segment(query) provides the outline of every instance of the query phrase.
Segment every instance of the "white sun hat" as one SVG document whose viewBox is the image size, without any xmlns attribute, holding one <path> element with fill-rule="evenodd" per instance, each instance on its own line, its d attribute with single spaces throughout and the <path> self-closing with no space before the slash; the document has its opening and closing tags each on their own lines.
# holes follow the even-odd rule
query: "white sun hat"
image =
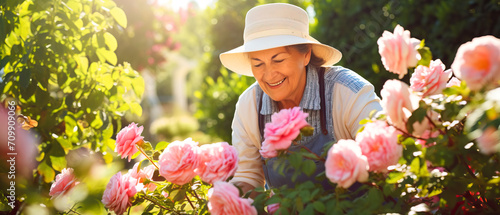
<svg viewBox="0 0 500 215">
<path fill-rule="evenodd" d="M 325 63 L 321 66 L 330 66 L 340 61 L 342 54 L 337 49 L 321 43 L 309 35 L 309 22 L 308 15 L 305 10 L 294 5 L 283 3 L 275 3 L 271 4 L 266 4 L 254 7 L 247 12 L 245 21 L 244 38 L 244 45 L 223 53 L 219 56 L 222 63 L 225 67 L 239 74 L 253 77 L 250 61 L 246 53 L 280 47 L 301 44 L 312 44 L 312 50 L 315 55 L 325 60 Z"/>
</svg>

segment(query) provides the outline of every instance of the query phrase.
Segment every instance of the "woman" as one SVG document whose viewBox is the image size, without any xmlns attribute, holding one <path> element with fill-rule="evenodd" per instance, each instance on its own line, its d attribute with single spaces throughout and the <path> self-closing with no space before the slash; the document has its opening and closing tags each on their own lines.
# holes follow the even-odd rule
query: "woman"
<svg viewBox="0 0 500 215">
<path fill-rule="evenodd" d="M 280 110 L 298 106 L 309 115 L 307 122 L 315 128 L 313 136 L 303 137 L 299 144 L 307 147 L 317 154 L 321 154 L 326 143 L 340 139 L 353 139 L 360 127 L 359 122 L 368 116 L 372 110 L 381 110 L 379 99 L 374 92 L 374 87 L 359 75 L 345 68 L 338 66 L 331 66 L 340 60 L 342 54 L 334 48 L 320 43 L 309 35 L 308 14 L 302 9 L 291 4 L 277 3 L 257 6 L 248 11 L 246 16 L 243 45 L 220 55 L 220 60 L 225 67 L 239 74 L 255 77 L 258 84 L 253 84 L 239 97 L 232 126 L 233 132 L 232 136 L 233 142 L 239 153 L 239 164 L 238 169 L 232 181 L 245 192 L 266 184 L 272 188 L 283 186 L 293 187 L 295 183 L 291 179 L 292 170 L 281 174 L 272 168 L 273 158 L 264 163 L 259 151 L 261 147 L 264 125 L 271 120 L 271 115 Z M 314 176 L 324 170 L 324 163 L 319 162 L 315 174 L 311 177 L 300 175 L 296 182 L 315 180 Z M 320 182 L 325 186 L 330 186 L 327 180 Z M 291 150 L 298 150 L 299 146 L 292 146 Z"/>
</svg>

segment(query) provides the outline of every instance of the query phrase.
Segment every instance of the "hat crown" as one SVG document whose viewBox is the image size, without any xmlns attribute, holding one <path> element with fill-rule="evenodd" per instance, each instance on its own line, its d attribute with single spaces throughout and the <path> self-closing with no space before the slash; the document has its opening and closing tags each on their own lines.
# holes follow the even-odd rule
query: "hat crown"
<svg viewBox="0 0 500 215">
<path fill-rule="evenodd" d="M 304 38 L 308 38 L 309 32 L 309 21 L 307 12 L 298 6 L 284 3 L 275 3 L 273 4 L 266 4 L 255 7 L 248 11 L 245 19 L 244 40 L 245 42 L 262 37 L 278 35 L 291 35 Z"/>
</svg>

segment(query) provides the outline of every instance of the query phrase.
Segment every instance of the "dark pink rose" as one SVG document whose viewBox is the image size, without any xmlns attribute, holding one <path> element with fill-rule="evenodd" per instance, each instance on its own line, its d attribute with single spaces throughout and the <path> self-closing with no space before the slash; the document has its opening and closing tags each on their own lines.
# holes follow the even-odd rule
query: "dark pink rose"
<svg viewBox="0 0 500 215">
<path fill-rule="evenodd" d="M 196 171 L 202 180 L 208 183 L 212 184 L 217 181 L 225 181 L 236 172 L 238 161 L 238 153 L 234 147 L 230 145 L 226 142 L 220 142 L 218 143 L 202 145 L 200 148 L 200 162 L 197 171 Z"/>
<path fill-rule="evenodd" d="M 374 122 L 365 124 L 363 131 L 357 134 L 356 139 L 360 146 L 363 155 L 367 157 L 368 163 L 371 171 L 382 172 L 387 172 L 387 167 L 397 164 L 402 155 L 403 149 L 402 145 L 398 144 L 398 133 L 394 127 L 390 126 L 384 121 L 374 121 Z"/>
<path fill-rule="evenodd" d="M 440 94 L 446 86 L 448 80 L 451 76 L 451 70 L 445 70 L 445 65 L 441 62 L 442 61 L 438 59 L 430 62 L 429 67 L 418 65 L 410 80 L 411 85 L 410 86 L 413 91 L 418 92 L 423 92 L 422 98 L 427 96 L 436 94 Z"/>
<path fill-rule="evenodd" d="M 140 136 L 143 130 L 143 126 L 137 127 L 137 124 L 133 123 L 131 123 L 131 124 L 126 127 L 125 127 L 117 134 L 115 151 L 116 152 L 121 155 L 122 159 L 126 157 L 128 157 L 128 161 L 130 161 L 133 154 L 134 154 L 139 151 L 138 150 L 136 144 L 140 141 L 142 141 L 144 137 Z"/>
<path fill-rule="evenodd" d="M 183 141 L 175 141 L 169 144 L 160 156 L 158 161 L 159 167 L 159 174 L 164 177 L 168 181 L 174 183 L 174 184 L 183 185 L 191 181 L 196 175 L 195 170 L 198 166 L 199 160 L 199 150 L 198 143 L 193 141 L 191 138 L 189 138 Z"/>
<path fill-rule="evenodd" d="M 500 39 L 490 35 L 484 36 L 475 38 L 471 41 L 461 45 L 458 50 L 451 67 L 455 75 L 460 79 L 465 81 L 468 87 L 472 90 L 478 90 L 482 88 L 490 89 L 496 86 L 500 85 Z"/>
<path fill-rule="evenodd" d="M 268 158 L 265 156 L 276 154 L 271 150 L 285 150 L 289 148 L 293 140 L 297 138 L 300 133 L 300 129 L 309 124 L 306 121 L 308 114 L 301 111 L 299 107 L 295 107 L 290 109 L 284 109 L 279 112 L 272 115 L 270 123 L 266 123 L 264 131 L 264 136 L 265 140 L 262 144 L 262 148 L 266 151 L 260 153 L 262 156 Z"/>
<path fill-rule="evenodd" d="M 325 165 L 325 170 L 327 178 L 333 183 L 337 183 L 339 187 L 348 188 L 357 181 L 362 182 L 367 181 L 369 175 L 368 172 L 369 167 L 366 156 L 363 155 L 360 147 L 358 143 L 353 140 L 349 140 L 341 139 L 329 149 L 326 160 Z"/>
<path fill-rule="evenodd" d="M 55 181 L 51 186 L 49 194 L 51 198 L 55 198 L 57 197 L 65 194 L 71 189 L 75 186 L 79 184 L 79 181 L 78 181 L 73 173 L 75 171 L 71 168 L 64 168 L 56 177 Z"/>
<path fill-rule="evenodd" d="M 399 25 L 397 25 L 394 30 L 394 34 L 385 30 L 383 34 L 377 41 L 379 48 L 379 53 L 382 58 L 382 62 L 386 70 L 398 74 L 400 79 L 408 73 L 408 68 L 416 66 L 420 57 L 420 56 L 417 50 L 420 44 L 420 40 L 414 38 L 410 38 L 410 32 Z"/>
<path fill-rule="evenodd" d="M 133 178 L 128 174 L 123 175 L 119 172 L 113 176 L 108 183 L 102 197 L 102 202 L 104 206 L 113 211 L 119 215 L 123 214 L 132 204 L 130 198 L 134 196 L 137 192 L 135 187 L 137 180 Z"/>
<path fill-rule="evenodd" d="M 252 199 L 240 198 L 239 195 L 239 190 L 232 184 L 226 182 L 218 181 L 214 183 L 214 186 L 208 192 L 208 206 L 209 212 L 213 215 L 257 215 L 257 209 L 251 205 L 253 201 Z"/>
</svg>

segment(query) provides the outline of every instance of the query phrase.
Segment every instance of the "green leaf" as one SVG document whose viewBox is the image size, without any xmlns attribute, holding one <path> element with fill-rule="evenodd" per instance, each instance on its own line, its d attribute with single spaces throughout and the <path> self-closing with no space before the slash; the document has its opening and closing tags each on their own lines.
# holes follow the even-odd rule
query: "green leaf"
<svg viewBox="0 0 500 215">
<path fill-rule="evenodd" d="M 115 51 L 117 48 L 118 44 L 116 38 L 110 33 L 105 31 L 104 36 L 105 43 L 110 51 Z"/>
<path fill-rule="evenodd" d="M 155 147 L 155 151 L 160 151 L 166 148 L 169 144 L 168 142 L 162 141 L 158 143 L 157 143 Z"/>
<path fill-rule="evenodd" d="M 54 156 L 50 156 L 50 158 L 52 165 L 53 168 L 58 171 L 63 171 L 61 170 L 67 167 L 67 162 L 65 156 L 59 157 Z"/>
<path fill-rule="evenodd" d="M 311 176 L 316 170 L 316 165 L 314 161 L 310 160 L 305 160 L 303 164 L 302 163 L 302 168 L 301 168 L 304 173 L 309 176 Z"/>
<path fill-rule="evenodd" d="M 410 167 L 410 171 L 418 175 L 420 172 L 420 158 L 416 157 L 418 158 L 413 159 L 413 161 L 411 163 Z"/>
<path fill-rule="evenodd" d="M 53 179 L 54 181 L 55 174 L 54 170 L 45 162 L 47 161 L 43 161 L 39 166 L 38 164 L 37 170 L 39 174 L 43 177 L 45 183 L 50 183 Z"/>
<path fill-rule="evenodd" d="M 389 184 L 393 184 L 397 183 L 397 182 L 405 177 L 405 172 L 400 172 L 394 171 L 389 173 L 387 178 L 386 181 Z"/>
<path fill-rule="evenodd" d="M 117 58 L 116 54 L 112 51 L 107 50 L 103 48 L 100 48 L 96 50 L 96 53 L 102 63 L 104 59 L 110 63 L 110 64 L 115 65 L 117 64 Z"/>
<path fill-rule="evenodd" d="M 413 125 L 416 122 L 422 122 L 426 116 L 427 112 L 428 111 L 424 108 L 420 107 L 416 109 L 409 118 L 407 123 L 406 124 L 407 129 L 409 133 L 413 133 L 414 130 Z"/>
<path fill-rule="evenodd" d="M 135 102 L 131 103 L 130 102 L 129 106 L 132 114 L 135 114 L 140 117 L 142 114 L 142 108 L 139 103 Z"/>
<path fill-rule="evenodd" d="M 19 74 L 19 83 L 22 89 L 26 89 L 31 81 L 31 70 L 27 68 L 24 68 Z M 26 99 L 28 99 L 27 97 Z"/>
<path fill-rule="evenodd" d="M 326 209 L 325 205 L 321 202 L 319 201 L 315 201 L 313 204 L 314 209 L 319 212 L 322 213 L 324 213 Z"/>
<path fill-rule="evenodd" d="M 128 27 L 127 26 L 127 20 L 125 12 L 121 9 L 117 7 L 115 7 L 110 10 L 110 13 L 114 19 L 115 19 L 118 24 L 124 28 Z"/>
<path fill-rule="evenodd" d="M 432 59 L 432 54 L 429 48 L 427 47 L 422 47 L 417 50 L 419 53 L 421 57 L 422 58 L 418 61 L 417 65 L 429 66 Z"/>
</svg>

